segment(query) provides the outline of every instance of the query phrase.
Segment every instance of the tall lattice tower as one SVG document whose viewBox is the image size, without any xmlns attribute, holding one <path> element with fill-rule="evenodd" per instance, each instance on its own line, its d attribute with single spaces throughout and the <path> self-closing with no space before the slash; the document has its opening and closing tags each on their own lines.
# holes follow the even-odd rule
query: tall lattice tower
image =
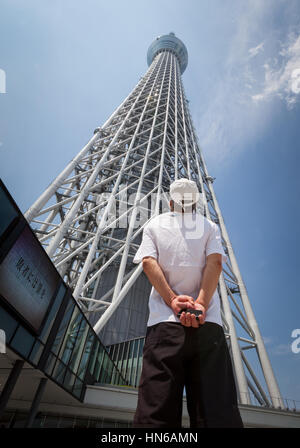
<svg viewBox="0 0 300 448">
<path fill-rule="evenodd" d="M 221 300 L 223 324 L 232 356 L 240 403 L 266 406 L 283 407 L 283 403 L 247 293 L 212 185 L 213 179 L 208 173 L 200 148 L 192 121 L 182 83 L 181 76 L 187 66 L 188 54 L 185 45 L 173 34 L 158 37 L 149 48 L 147 56 L 149 69 L 129 95 L 102 126 L 96 129 L 90 141 L 57 177 L 26 213 L 26 217 L 60 273 L 72 290 L 75 298 L 106 345 L 145 335 L 147 315 L 147 301 L 151 287 L 140 266 L 133 265 L 133 258 L 140 242 L 143 228 L 149 219 L 163 210 L 163 199 L 168 197 L 169 185 L 174 180 L 183 177 L 194 180 L 202 194 L 202 213 L 220 226 L 224 248 L 229 258 L 219 281 L 218 290 Z"/>
</svg>

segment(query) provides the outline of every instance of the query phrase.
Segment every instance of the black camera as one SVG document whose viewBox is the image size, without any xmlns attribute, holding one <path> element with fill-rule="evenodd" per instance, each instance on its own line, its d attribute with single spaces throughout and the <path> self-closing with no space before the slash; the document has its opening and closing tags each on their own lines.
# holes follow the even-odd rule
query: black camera
<svg viewBox="0 0 300 448">
<path fill-rule="evenodd" d="M 203 314 L 202 310 L 198 310 L 191 308 L 185 308 L 187 309 L 182 309 L 177 315 L 178 318 L 180 318 L 182 313 L 184 312 L 186 313 L 190 312 L 188 313 L 193 314 L 196 316 L 196 320 L 200 321 L 199 320 L 199 316 Z"/>
</svg>

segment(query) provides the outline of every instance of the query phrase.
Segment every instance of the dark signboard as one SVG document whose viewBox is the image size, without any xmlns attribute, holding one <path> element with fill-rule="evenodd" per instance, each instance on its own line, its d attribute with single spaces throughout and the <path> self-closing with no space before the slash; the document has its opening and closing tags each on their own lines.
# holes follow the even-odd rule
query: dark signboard
<svg viewBox="0 0 300 448">
<path fill-rule="evenodd" d="M 36 333 L 40 332 L 56 290 L 60 281 L 60 276 L 53 265 L 43 248 L 33 233 L 27 223 L 3 259 L 0 265 L 0 295 L 6 304 L 15 311 L 22 320 L 26 322 L 31 329 Z"/>
</svg>

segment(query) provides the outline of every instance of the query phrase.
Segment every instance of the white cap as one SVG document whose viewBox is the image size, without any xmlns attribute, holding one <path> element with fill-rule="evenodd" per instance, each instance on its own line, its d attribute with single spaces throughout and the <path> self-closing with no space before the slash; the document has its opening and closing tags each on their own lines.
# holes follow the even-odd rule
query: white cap
<svg viewBox="0 0 300 448">
<path fill-rule="evenodd" d="M 197 186 L 195 182 L 184 178 L 174 181 L 170 186 L 170 193 L 171 199 L 178 204 L 182 206 L 184 200 L 184 206 L 190 206 L 196 203 L 200 196 Z"/>
</svg>

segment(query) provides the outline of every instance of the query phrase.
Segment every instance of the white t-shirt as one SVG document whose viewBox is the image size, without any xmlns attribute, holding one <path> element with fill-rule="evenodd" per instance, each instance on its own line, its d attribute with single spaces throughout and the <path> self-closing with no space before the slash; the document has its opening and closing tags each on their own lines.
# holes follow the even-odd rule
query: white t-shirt
<svg viewBox="0 0 300 448">
<path fill-rule="evenodd" d="M 207 256 L 214 253 L 222 254 L 222 261 L 226 262 L 227 258 L 222 247 L 220 231 L 217 225 L 200 214 L 169 212 L 157 216 L 151 219 L 144 229 L 142 241 L 133 261 L 135 263 L 140 263 L 144 257 L 150 256 L 156 259 L 161 267 L 168 283 L 176 295 L 184 294 L 193 297 L 195 301 L 199 293 L 203 270 L 205 266 Z M 181 322 L 153 286 L 149 298 L 149 317 L 147 326 L 151 326 L 163 321 L 176 322 Z M 215 290 L 206 313 L 206 320 L 222 325 L 219 294 Z"/>
</svg>

